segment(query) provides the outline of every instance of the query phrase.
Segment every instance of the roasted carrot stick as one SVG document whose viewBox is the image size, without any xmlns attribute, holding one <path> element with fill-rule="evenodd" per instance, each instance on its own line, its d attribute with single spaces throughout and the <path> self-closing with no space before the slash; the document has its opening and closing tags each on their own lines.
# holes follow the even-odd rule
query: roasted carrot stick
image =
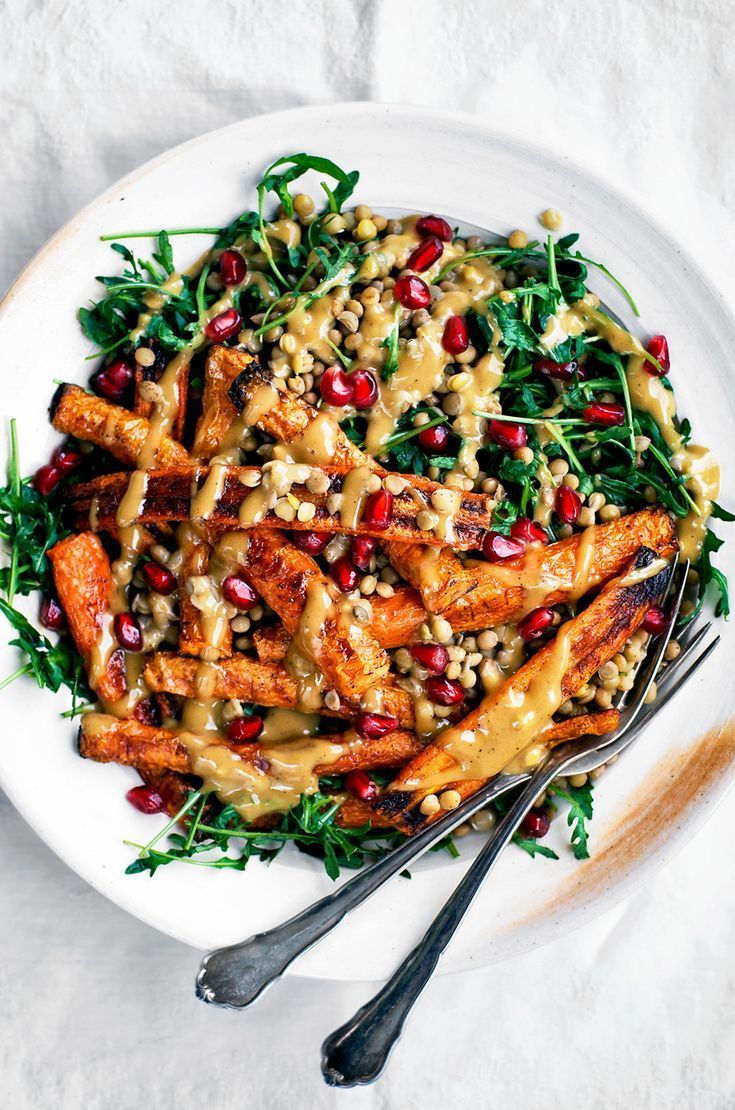
<svg viewBox="0 0 735 1110">
<path fill-rule="evenodd" d="M 148 420 L 73 385 L 65 384 L 58 388 L 51 403 L 50 412 L 52 423 L 57 430 L 103 448 L 126 465 L 135 466 L 151 429 Z M 158 448 L 157 461 L 160 466 L 185 466 L 192 461 L 185 448 L 174 439 L 164 435 Z"/>
<path fill-rule="evenodd" d="M 323 451 L 321 459 L 314 459 L 336 469 L 348 470 L 364 466 L 382 476 L 386 473 L 373 458 L 362 451 L 343 433 L 334 419 L 321 413 L 297 395 L 276 387 L 277 383 L 270 371 L 253 361 L 247 366 L 243 360 L 239 374 L 230 391 L 230 396 L 238 410 L 243 412 L 246 421 L 296 449 L 297 456 L 306 461 L 310 452 Z M 404 545 L 391 541 L 383 545 L 391 563 L 401 576 L 419 591 L 424 607 L 431 613 L 439 613 L 472 587 L 475 581 L 472 571 L 461 562 L 449 548 L 443 548 L 440 553 L 431 553 L 423 542 Z M 240 352 L 228 351 L 220 357 L 232 366 L 242 359 Z"/>
<path fill-rule="evenodd" d="M 531 725 L 537 720 L 539 731 L 545 720 L 621 648 L 641 623 L 650 605 L 659 597 L 671 573 L 668 566 L 636 581 L 632 569 L 659 566 L 652 551 L 642 547 L 623 576 L 608 583 L 597 598 L 579 615 L 562 627 L 554 640 L 531 657 L 499 690 L 489 695 L 458 724 L 447 729 L 399 774 L 375 805 L 381 814 L 393 820 L 404 832 L 414 832 L 433 818 L 420 810 L 424 797 L 451 786 L 462 798 L 474 793 L 482 784 L 499 771 L 532 739 L 522 730 L 513 732 L 524 715 L 524 701 Z M 484 750 L 481 763 L 476 754 L 470 766 L 482 766 L 486 773 L 481 780 L 460 775 L 464 736 L 474 736 L 475 752 Z"/>
<path fill-rule="evenodd" d="M 98 537 L 92 531 L 66 537 L 47 552 L 51 562 L 55 586 L 75 644 L 84 660 L 91 688 L 106 702 L 114 702 L 122 697 L 126 689 L 126 674 L 124 653 L 115 642 L 112 631 L 112 617 L 109 607 L 112 588 L 112 577 L 109 559 Z"/>
<path fill-rule="evenodd" d="M 98 761 L 145 767 L 150 772 L 172 771 L 182 774 L 191 773 L 191 761 L 188 749 L 174 731 L 141 723 L 134 718 L 122 719 L 106 714 L 90 712 L 82 716 L 79 732 L 79 749 L 82 756 Z M 423 746 L 412 732 L 397 730 L 379 739 L 361 739 L 353 733 L 329 736 L 329 742 L 342 747 L 342 753 L 327 764 L 316 766 L 317 774 L 342 774 L 356 769 L 367 770 L 383 767 L 400 767 L 419 753 Z M 268 744 L 258 743 L 236 746 L 230 744 L 223 738 L 221 743 L 251 762 L 268 751 Z M 287 750 L 288 741 L 282 741 L 277 745 L 280 751 Z"/>
<path fill-rule="evenodd" d="M 247 655 L 237 652 L 217 665 L 213 698 L 236 699 L 251 704 L 292 709 L 300 708 L 298 680 L 278 663 L 262 663 Z M 145 668 L 144 677 L 151 690 L 189 698 L 196 697 L 196 679 L 198 660 L 166 652 L 156 652 L 149 657 Z M 400 688 L 382 683 L 379 688 L 383 712 L 396 718 L 401 728 L 411 729 L 414 725 L 414 712 L 412 698 Z M 319 710 L 321 715 L 349 719 L 355 715 L 355 704 L 350 698 L 344 699 L 333 709 L 320 705 Z"/>
<path fill-rule="evenodd" d="M 473 565 L 477 586 L 443 613 L 456 633 L 482 630 L 513 619 L 528 606 L 528 597 L 540 589 L 537 604 L 557 605 L 595 588 L 618 572 L 642 544 L 665 558 L 673 553 L 676 544 L 675 529 L 671 516 L 662 508 L 650 508 L 595 527 L 592 533 L 580 533 L 541 549 L 529 559 L 528 555 L 501 565 L 479 562 Z M 415 640 L 420 625 L 428 619 L 418 594 L 409 588 L 398 586 L 390 598 L 371 596 L 372 618 L 369 627 L 378 642 L 388 650 Z M 259 630 L 254 636 L 256 650 L 263 661 L 277 662 L 285 657 L 289 639 L 281 626 Z"/>
<path fill-rule="evenodd" d="M 232 654 L 232 634 L 229 622 L 225 620 L 216 621 L 216 642 L 210 642 L 206 634 L 201 610 L 196 605 L 188 587 L 189 580 L 207 575 L 212 551 L 211 545 L 199 538 L 197 530 L 185 524 L 178 531 L 177 536 L 182 556 L 179 571 L 179 650 L 183 655 L 201 657 L 206 648 L 211 650 L 220 660 Z"/>
<path fill-rule="evenodd" d="M 202 412 L 197 425 L 192 451 L 195 457 L 207 460 L 218 454 L 229 442 L 236 430 L 239 414 L 228 394 L 235 379 L 253 359 L 251 355 L 215 344 L 208 355 L 205 367 Z"/>
<path fill-rule="evenodd" d="M 400 541 L 403 545 L 421 536 L 427 544 L 440 546 L 447 541 L 440 532 L 422 526 L 424 512 L 407 487 L 393 498 L 392 513 L 388 522 L 371 520 L 367 512 L 343 515 L 332 498 L 347 498 L 351 475 L 326 468 L 320 471 L 328 485 L 324 492 L 314 493 L 304 481 L 285 486 L 281 495 L 261 484 L 267 471 L 257 467 L 241 467 L 216 464 L 212 468 L 151 470 L 147 472 L 147 489 L 137 521 L 143 524 L 188 520 L 199 512 L 210 528 L 221 532 L 260 527 L 282 528 L 286 522 L 296 530 L 316 530 L 375 536 Z M 94 498 L 96 528 L 109 531 L 114 529 L 118 507 L 128 487 L 129 475 L 124 473 L 103 476 L 73 488 L 70 495 L 77 520 L 87 522 Z M 454 547 L 458 549 L 479 548 L 491 520 L 487 497 L 479 494 L 457 494 L 457 506 L 452 525 Z M 450 493 L 436 483 L 416 478 L 409 488 L 431 497 L 440 491 Z M 311 507 L 307 518 L 299 519 L 295 511 L 301 504 Z M 200 507 L 192 509 L 192 494 L 201 493 Z M 279 515 L 280 508 L 287 505 L 293 519 Z"/>
</svg>

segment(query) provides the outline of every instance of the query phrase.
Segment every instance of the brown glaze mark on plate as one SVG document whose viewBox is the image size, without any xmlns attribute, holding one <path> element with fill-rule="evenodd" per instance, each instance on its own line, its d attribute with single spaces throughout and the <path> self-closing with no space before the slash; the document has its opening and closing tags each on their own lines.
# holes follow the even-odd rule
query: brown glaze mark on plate
<svg viewBox="0 0 735 1110">
<path fill-rule="evenodd" d="M 553 913 L 572 902 L 587 901 L 602 890 L 623 879 L 645 855 L 649 854 L 663 840 L 673 834 L 690 807 L 709 792 L 714 782 L 735 765 L 735 718 L 707 733 L 686 750 L 671 753 L 659 762 L 631 796 L 626 812 L 613 826 L 606 829 L 590 860 L 578 865 L 578 869 L 560 887 L 552 899 L 531 916 L 535 918 Z"/>
</svg>

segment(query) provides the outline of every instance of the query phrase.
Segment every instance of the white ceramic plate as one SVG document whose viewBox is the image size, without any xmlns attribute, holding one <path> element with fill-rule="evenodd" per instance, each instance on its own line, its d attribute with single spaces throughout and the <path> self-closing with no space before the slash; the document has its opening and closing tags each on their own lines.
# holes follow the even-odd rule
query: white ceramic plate
<svg viewBox="0 0 735 1110">
<path fill-rule="evenodd" d="M 680 410 L 691 417 L 697 438 L 713 446 L 724 464 L 723 502 L 732 508 L 735 465 L 732 380 L 729 368 L 735 325 L 708 279 L 637 206 L 559 156 L 500 138 L 469 117 L 378 105 L 350 104 L 294 110 L 238 123 L 178 147 L 112 187 L 55 235 L 16 282 L 1 308 L 0 339 L 6 378 L 2 417 L 17 416 L 25 472 L 45 461 L 56 438 L 45 417 L 55 378 L 84 382 L 91 368 L 84 360 L 90 349 L 76 324 L 75 308 L 100 292 L 92 275 L 115 271 L 116 259 L 98 235 L 135 229 L 223 224 L 255 203 L 254 186 L 265 166 L 283 154 L 304 150 L 325 155 L 362 173 L 356 199 L 376 207 L 438 212 L 457 222 L 506 233 L 517 226 L 538 234 L 536 215 L 551 205 L 564 213 L 564 231 L 580 231 L 585 252 L 606 262 L 635 293 L 643 315 L 638 322 L 612 287 L 592 273 L 591 284 L 641 336 L 663 331 L 669 338 Z M 486 964 L 550 939 L 616 902 L 686 841 L 732 780 L 735 750 L 727 732 L 698 744 L 699 737 L 729 719 L 733 688 L 722 669 L 733 648 L 734 629 L 723 626 L 723 642 L 711 663 L 665 711 L 646 736 L 598 785 L 590 862 L 577 865 L 563 845 L 563 829 L 550 838 L 563 857 L 558 864 L 508 850 L 441 965 L 444 972 Z M 1 693 L 0 781 L 14 804 L 53 849 L 96 889 L 154 927 L 200 948 L 230 943 L 282 920 L 332 887 L 319 864 L 296 853 L 285 853 L 269 868 L 254 861 L 243 874 L 173 864 L 151 878 L 123 875 L 132 855 L 122 841 L 150 839 L 157 820 L 137 814 L 124 799 L 136 776 L 128 769 L 82 761 L 75 752 L 74 726 L 57 715 L 66 705 L 23 680 Z M 416 867 L 412 881 L 397 879 L 299 964 L 297 974 L 342 979 L 384 978 L 417 937 L 466 869 L 477 845 L 464 839 L 460 862 L 433 856 Z M 179 264 L 194 259 L 203 242 L 194 238 L 174 241 Z M 15 669 L 17 654 L 0 647 L 0 674 Z M 719 564 L 732 574 L 735 540 L 719 556 Z"/>
</svg>

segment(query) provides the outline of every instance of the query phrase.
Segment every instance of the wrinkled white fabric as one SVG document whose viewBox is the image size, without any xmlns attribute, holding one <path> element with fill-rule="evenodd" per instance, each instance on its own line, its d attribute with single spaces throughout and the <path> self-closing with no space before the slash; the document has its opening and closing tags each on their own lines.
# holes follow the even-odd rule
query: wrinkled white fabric
<svg viewBox="0 0 735 1110">
<path fill-rule="evenodd" d="M 366 987 L 291 980 L 274 990 L 248 1016 L 211 1011 L 193 1000 L 195 953 L 155 933 L 103 899 L 63 866 L 0 797 L 2 849 L 0 1103 L 23 1110 L 186 1110 L 203 1106 L 322 1110 L 343 1103 L 375 1110 L 431 1110 L 449 1105 L 508 1108 L 577 1106 L 592 1110 L 726 1110 L 735 1104 L 735 967 L 732 956 L 735 909 L 732 856 L 735 797 L 726 802 L 691 846 L 648 886 L 606 917 L 547 948 L 493 968 L 435 982 L 430 987 L 380 1084 L 346 1096 L 323 1087 L 318 1070 L 319 1041 L 366 998 Z M 732 122 L 735 79 L 731 5 L 725 0 L 592 0 L 586 4 L 482 0 L 259 0 L 0 0 L 0 114 L 3 142 L 0 218 L 0 285 L 6 285 L 52 231 L 110 182 L 174 143 L 253 113 L 349 98 L 401 101 L 472 111 L 497 129 L 556 148 L 609 179 L 633 189 L 730 291 L 724 251 L 733 238 Z"/>
</svg>

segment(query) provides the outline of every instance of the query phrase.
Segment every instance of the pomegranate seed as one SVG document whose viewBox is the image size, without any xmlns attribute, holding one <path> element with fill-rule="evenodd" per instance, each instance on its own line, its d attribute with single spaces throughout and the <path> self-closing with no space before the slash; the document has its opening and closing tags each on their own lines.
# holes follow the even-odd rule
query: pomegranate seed
<svg viewBox="0 0 735 1110">
<path fill-rule="evenodd" d="M 493 442 L 509 450 L 516 450 L 525 446 L 528 438 L 525 425 L 495 420 L 491 420 L 489 426 L 489 435 Z"/>
<path fill-rule="evenodd" d="M 453 315 L 448 318 L 445 325 L 442 338 L 442 346 L 449 354 L 456 355 L 465 351 L 469 346 L 469 332 L 466 317 L 458 315 Z"/>
<path fill-rule="evenodd" d="M 356 797 L 364 801 L 369 802 L 373 801 L 378 795 L 378 788 L 376 783 L 369 774 L 364 771 L 358 770 L 348 773 L 345 779 L 345 784 L 348 790 Z"/>
<path fill-rule="evenodd" d="M 234 308 L 229 308 L 212 319 L 204 328 L 205 335 L 213 342 L 222 342 L 230 337 L 240 330 L 242 325 L 242 319 L 238 311 Z"/>
<path fill-rule="evenodd" d="M 356 730 L 361 737 L 368 739 L 379 739 L 398 727 L 398 719 L 390 715 L 364 712 L 358 715 L 355 725 Z"/>
<path fill-rule="evenodd" d="M 442 676 L 436 676 L 426 679 L 426 688 L 429 698 L 436 703 L 446 707 L 458 705 L 464 701 L 466 694 L 465 690 L 460 683 Z"/>
<path fill-rule="evenodd" d="M 163 812 L 165 808 L 164 800 L 159 792 L 152 786 L 144 785 L 140 785 L 129 790 L 126 795 L 127 800 L 139 811 L 146 814 L 154 814 Z"/>
<path fill-rule="evenodd" d="M 371 407 L 379 397 L 378 383 L 373 372 L 368 369 L 357 369 L 350 375 L 353 392 L 352 402 L 357 409 L 365 409 Z"/>
<path fill-rule="evenodd" d="M 532 809 L 526 816 L 521 824 L 520 829 L 522 836 L 529 838 L 538 839 L 542 838 L 548 833 L 550 826 L 550 818 L 543 810 L 537 809 Z"/>
<path fill-rule="evenodd" d="M 569 381 L 574 377 L 575 373 L 580 381 L 585 380 L 587 375 L 585 369 L 576 360 L 560 363 L 558 363 L 550 359 L 539 359 L 533 362 L 534 370 L 554 379 L 565 381 Z"/>
<path fill-rule="evenodd" d="M 420 431 L 417 437 L 419 444 L 428 451 L 436 452 L 445 448 L 450 438 L 450 431 L 446 425 L 437 425 Z"/>
<path fill-rule="evenodd" d="M 375 530 L 381 531 L 387 528 L 390 523 L 392 516 L 394 496 L 388 490 L 379 490 L 368 497 L 362 515 L 361 522 Z"/>
<path fill-rule="evenodd" d="M 624 406 L 615 403 L 599 402 L 595 402 L 585 407 L 582 414 L 584 419 L 590 423 L 606 426 L 618 426 L 625 423 L 626 413 Z"/>
<path fill-rule="evenodd" d="M 219 268 L 220 276 L 225 286 L 236 286 L 240 284 L 244 281 L 247 271 L 247 264 L 242 254 L 235 250 L 228 249 L 224 251 L 219 260 Z"/>
<path fill-rule="evenodd" d="M 416 662 L 427 671 L 434 675 L 442 674 L 449 662 L 449 654 L 447 648 L 441 645 L 433 644 L 415 644 L 410 647 L 410 654 Z"/>
<path fill-rule="evenodd" d="M 331 533 L 311 531 L 304 531 L 293 533 L 293 542 L 299 549 L 313 556 L 321 554 L 329 542 L 332 537 Z"/>
<path fill-rule="evenodd" d="M 445 242 L 450 242 L 453 237 L 452 229 L 448 222 L 442 218 L 435 215 L 427 215 L 420 218 L 416 224 L 416 230 L 420 235 L 433 236 Z"/>
<path fill-rule="evenodd" d="M 330 565 L 330 571 L 331 576 L 342 592 L 349 593 L 356 589 L 360 579 L 359 572 L 347 555 L 343 555 Z"/>
<path fill-rule="evenodd" d="M 564 524 L 572 524 L 576 522 L 579 516 L 582 504 L 580 496 L 570 487 L 562 485 L 557 489 L 555 509 L 557 515 Z"/>
<path fill-rule="evenodd" d="M 511 525 L 510 534 L 514 539 L 519 539 L 526 543 L 540 542 L 544 544 L 548 542 L 548 535 L 545 529 L 539 524 L 527 517 L 520 517 Z"/>
<path fill-rule="evenodd" d="M 34 475 L 33 484 L 38 493 L 45 497 L 51 494 L 62 478 L 62 473 L 53 465 L 48 464 L 39 468 Z"/>
<path fill-rule="evenodd" d="M 414 310 L 425 308 L 430 304 L 431 298 L 429 287 L 422 279 L 414 275 L 405 274 L 396 281 L 394 289 L 395 298 L 401 305 L 409 309 Z"/>
<path fill-rule="evenodd" d="M 517 630 L 522 639 L 526 641 L 539 638 L 552 625 L 554 617 L 554 611 L 547 607 L 540 607 L 533 610 L 524 617 L 517 625 Z"/>
<path fill-rule="evenodd" d="M 64 475 L 73 471 L 82 463 L 82 455 L 65 444 L 55 450 L 52 456 L 51 465 L 55 467 Z"/>
<path fill-rule="evenodd" d="M 95 391 L 109 400 L 118 401 L 122 399 L 126 391 L 133 381 L 134 373 L 133 367 L 123 359 L 117 359 L 93 377 L 92 384 Z"/>
<path fill-rule="evenodd" d="M 525 551 L 525 544 L 521 539 L 504 535 L 495 531 L 489 531 L 484 538 L 482 549 L 485 559 L 491 562 L 498 562 L 517 557 Z"/>
<path fill-rule="evenodd" d="M 160 727 L 162 720 L 161 710 L 156 700 L 152 696 L 141 700 L 137 703 L 133 712 L 133 717 L 140 722 L 155 727 Z"/>
<path fill-rule="evenodd" d="M 325 370 L 320 380 L 320 390 L 325 403 L 338 407 L 352 403 L 354 390 L 352 382 L 342 367 L 335 365 Z"/>
<path fill-rule="evenodd" d="M 650 606 L 642 623 L 642 628 L 652 635 L 660 635 L 666 631 L 669 623 L 668 617 L 664 609 L 658 606 Z"/>
<path fill-rule="evenodd" d="M 228 728 L 227 735 L 229 741 L 236 744 L 252 742 L 260 736 L 263 730 L 264 724 L 263 719 L 257 715 L 237 717 L 231 722 Z"/>
<path fill-rule="evenodd" d="M 177 586 L 177 580 L 174 574 L 167 568 L 156 562 L 152 561 L 143 565 L 142 570 L 142 575 L 149 588 L 155 592 L 167 596 L 174 592 Z"/>
<path fill-rule="evenodd" d="M 441 240 L 434 236 L 427 238 L 413 251 L 408 260 L 407 267 L 417 272 L 423 272 L 429 269 L 441 256 L 444 248 Z"/>
<path fill-rule="evenodd" d="M 662 335 L 656 335 L 650 341 L 647 347 L 648 353 L 656 358 L 661 368 L 660 372 L 646 360 L 645 365 L 645 369 L 651 374 L 655 376 L 664 376 L 670 371 L 670 357 L 668 343 L 666 337 Z"/>
<path fill-rule="evenodd" d="M 244 578 L 238 575 L 230 575 L 223 580 L 222 591 L 225 600 L 240 610 L 247 610 L 253 607 L 258 599 L 258 595 Z"/>
<path fill-rule="evenodd" d="M 374 537 L 368 536 L 354 536 L 351 542 L 351 555 L 353 563 L 361 570 L 366 571 L 369 569 L 371 559 L 377 548 L 378 542 Z"/>
<path fill-rule="evenodd" d="M 53 597 L 47 597 L 43 599 L 40 607 L 39 618 L 45 628 L 55 631 L 60 631 L 66 627 L 66 622 L 65 615 L 61 606 L 57 599 Z"/>
<path fill-rule="evenodd" d="M 117 640 L 121 647 L 128 651 L 135 652 L 141 651 L 143 643 L 142 632 L 137 618 L 127 611 L 116 615 L 114 619 L 114 629 Z"/>
</svg>

